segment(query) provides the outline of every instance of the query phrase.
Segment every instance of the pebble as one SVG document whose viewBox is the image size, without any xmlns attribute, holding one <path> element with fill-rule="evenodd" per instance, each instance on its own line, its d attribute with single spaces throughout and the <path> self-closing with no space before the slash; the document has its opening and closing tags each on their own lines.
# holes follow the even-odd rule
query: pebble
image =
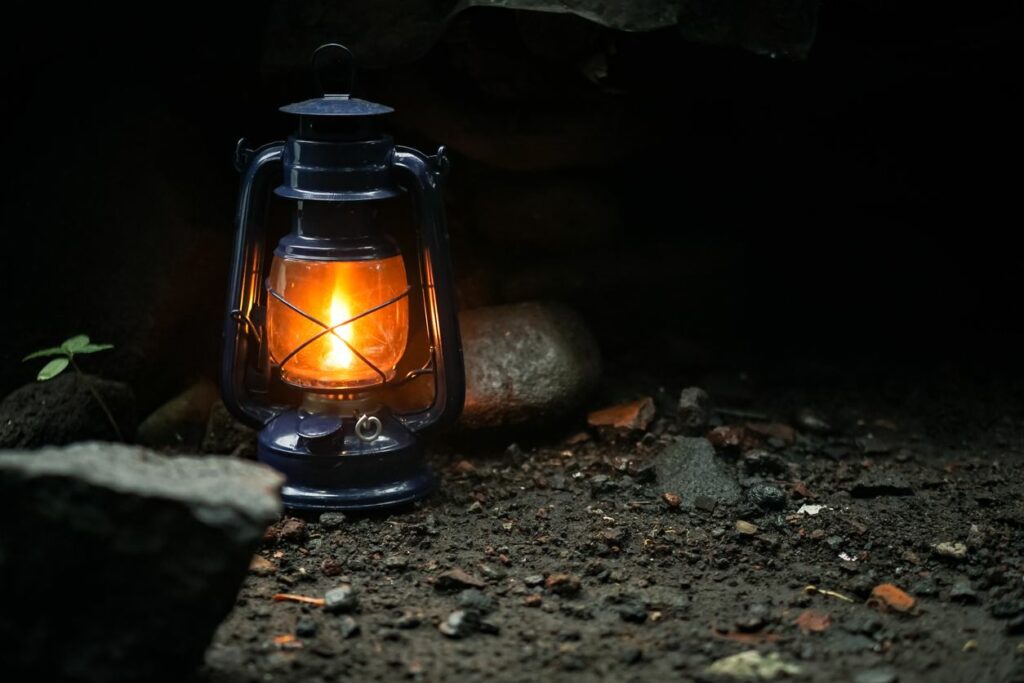
<svg viewBox="0 0 1024 683">
<path fill-rule="evenodd" d="M 545 581 L 545 577 L 541 574 L 535 574 L 527 576 L 523 579 L 523 583 L 527 586 L 532 587 L 542 585 Z"/>
<path fill-rule="evenodd" d="M 347 612 L 354 610 L 358 603 L 356 593 L 352 586 L 348 584 L 345 584 L 327 592 L 324 597 L 325 602 L 324 607 L 326 611 L 334 613 Z"/>
<path fill-rule="evenodd" d="M 453 568 L 442 573 L 437 576 L 434 583 L 435 588 L 439 590 L 452 590 L 464 588 L 482 588 L 486 586 L 485 582 L 470 575 L 464 571 L 458 568 Z"/>
<path fill-rule="evenodd" d="M 965 544 L 958 542 L 942 542 L 934 545 L 933 548 L 936 554 L 949 559 L 960 560 L 966 558 L 968 549 Z"/>
<path fill-rule="evenodd" d="M 449 614 L 447 618 L 438 627 L 439 631 L 447 637 L 456 639 L 465 637 L 477 631 L 480 625 L 480 618 L 478 613 L 473 610 L 456 610 Z"/>
<path fill-rule="evenodd" d="M 795 421 L 800 430 L 820 435 L 827 435 L 833 431 L 832 424 L 827 420 L 823 414 L 811 408 L 805 407 L 796 412 Z"/>
<path fill-rule="evenodd" d="M 682 500 L 680 496 L 672 492 L 663 492 L 661 498 L 670 509 L 677 509 L 681 506 Z"/>
<path fill-rule="evenodd" d="M 549 575 L 545 583 L 548 590 L 556 594 L 564 596 L 570 596 L 578 594 L 581 589 L 581 582 L 578 576 L 571 574 L 559 573 Z"/>
<path fill-rule="evenodd" d="M 344 525 L 347 519 L 346 514 L 339 512 L 325 512 L 320 515 L 319 520 L 319 524 L 326 528 L 331 529 L 339 528 Z"/>
<path fill-rule="evenodd" d="M 474 610 L 481 614 L 487 614 L 491 612 L 495 609 L 495 603 L 493 599 L 478 589 L 471 588 L 462 591 L 458 597 L 458 603 L 460 607 L 469 610 Z"/>
<path fill-rule="evenodd" d="M 678 404 L 678 414 L 682 430 L 687 434 L 696 435 L 704 433 L 708 426 L 710 414 L 710 398 L 706 391 L 698 387 L 687 387 L 682 390 Z"/>
<path fill-rule="evenodd" d="M 766 483 L 757 483 L 750 487 L 747 492 L 747 497 L 750 502 L 763 509 L 770 509 L 775 510 L 782 509 L 785 505 L 786 499 L 785 494 L 779 487 Z"/>
<path fill-rule="evenodd" d="M 643 653 L 639 648 L 633 647 L 627 647 L 620 652 L 619 660 L 628 665 L 636 664 L 641 661 Z"/>
<path fill-rule="evenodd" d="M 250 563 L 249 571 L 258 576 L 266 576 L 271 575 L 276 572 L 277 568 L 275 564 L 260 555 L 254 555 Z"/>
<path fill-rule="evenodd" d="M 311 638 L 315 636 L 317 632 L 317 624 L 313 619 L 307 616 L 304 616 L 299 618 L 295 628 L 295 635 L 301 638 Z"/>
<path fill-rule="evenodd" d="M 343 639 L 348 639 L 358 635 L 360 631 L 360 627 L 353 617 L 346 615 L 338 619 L 338 627 L 340 634 Z"/>
<path fill-rule="evenodd" d="M 964 579 L 955 582 L 950 591 L 950 599 L 958 602 L 969 603 L 974 603 L 978 601 L 978 595 L 968 580 Z"/>
<path fill-rule="evenodd" d="M 613 406 L 589 413 L 587 417 L 588 426 L 599 428 L 609 428 L 618 432 L 626 433 L 646 430 L 655 415 L 655 406 L 652 398 L 644 397 L 638 400 Z"/>
<path fill-rule="evenodd" d="M 408 559 L 403 556 L 389 556 L 384 559 L 384 567 L 390 570 L 403 571 L 408 568 Z"/>
<path fill-rule="evenodd" d="M 648 616 L 646 608 L 642 602 L 631 600 L 616 606 L 616 610 L 622 620 L 633 623 L 644 623 Z"/>
<path fill-rule="evenodd" d="M 305 521 L 297 518 L 287 518 L 281 525 L 278 534 L 278 538 L 285 541 L 295 543 L 300 543 L 307 538 L 307 526 Z"/>
<path fill-rule="evenodd" d="M 869 669 L 856 674 L 853 679 L 853 683 L 898 683 L 899 678 L 897 673 L 890 669 Z"/>
<path fill-rule="evenodd" d="M 752 523 L 742 520 L 736 520 L 735 527 L 740 534 L 749 535 L 753 535 L 757 533 L 758 527 Z"/>
</svg>

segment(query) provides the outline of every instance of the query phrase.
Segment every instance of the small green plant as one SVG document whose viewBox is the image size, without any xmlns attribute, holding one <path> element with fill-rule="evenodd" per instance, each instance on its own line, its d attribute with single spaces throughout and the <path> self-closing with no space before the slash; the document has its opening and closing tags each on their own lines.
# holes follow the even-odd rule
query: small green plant
<svg viewBox="0 0 1024 683">
<path fill-rule="evenodd" d="M 47 381 L 59 375 L 70 366 L 76 372 L 79 379 L 87 388 L 102 409 L 119 439 L 125 441 L 121 431 L 110 410 L 102 398 L 86 377 L 75 360 L 76 355 L 90 354 L 114 348 L 112 344 L 100 344 L 92 343 L 87 335 L 76 335 L 63 342 L 60 346 L 38 350 L 26 356 L 23 361 L 45 357 L 58 356 L 46 364 L 37 375 L 37 381 Z"/>
</svg>

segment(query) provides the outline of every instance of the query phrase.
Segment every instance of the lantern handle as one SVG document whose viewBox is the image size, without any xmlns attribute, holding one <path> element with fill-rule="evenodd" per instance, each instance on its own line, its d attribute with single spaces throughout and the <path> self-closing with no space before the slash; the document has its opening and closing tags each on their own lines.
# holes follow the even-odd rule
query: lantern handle
<svg viewBox="0 0 1024 683">
<path fill-rule="evenodd" d="M 329 43 L 320 46 L 314 51 L 311 62 L 317 90 L 323 97 L 348 97 L 355 89 L 355 59 L 353 53 L 343 45 L 336 43 Z"/>
<path fill-rule="evenodd" d="M 412 148 L 397 146 L 392 162 L 399 183 L 409 190 L 414 202 L 421 249 L 420 260 L 429 339 L 433 354 L 436 394 L 434 403 L 423 412 L 398 416 L 409 429 L 416 432 L 442 428 L 454 422 L 462 411 L 465 392 L 465 375 L 447 228 L 444 218 L 442 186 L 450 162 L 442 146 L 434 156 L 428 156 Z"/>
</svg>

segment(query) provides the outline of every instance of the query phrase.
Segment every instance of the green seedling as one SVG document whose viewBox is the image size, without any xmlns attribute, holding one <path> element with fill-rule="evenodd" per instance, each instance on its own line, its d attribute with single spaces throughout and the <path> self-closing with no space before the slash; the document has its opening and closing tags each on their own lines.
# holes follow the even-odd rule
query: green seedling
<svg viewBox="0 0 1024 683">
<path fill-rule="evenodd" d="M 58 356 L 48 362 L 38 373 L 36 379 L 40 381 L 47 381 L 61 374 L 70 366 L 77 374 L 80 381 L 85 385 L 102 409 L 119 439 L 125 441 L 122 433 L 106 403 L 85 376 L 74 358 L 79 355 L 90 354 L 114 348 L 112 344 L 100 344 L 92 343 L 87 335 L 76 335 L 64 341 L 59 347 L 53 347 L 39 350 L 29 354 L 22 361 L 27 361 L 38 358 Z"/>
</svg>

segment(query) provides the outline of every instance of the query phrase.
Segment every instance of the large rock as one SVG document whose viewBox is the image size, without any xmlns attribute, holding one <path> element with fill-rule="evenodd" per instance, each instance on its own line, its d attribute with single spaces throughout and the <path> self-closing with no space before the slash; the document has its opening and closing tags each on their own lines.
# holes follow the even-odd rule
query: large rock
<svg viewBox="0 0 1024 683">
<path fill-rule="evenodd" d="M 679 494 L 684 507 L 693 507 L 699 497 L 717 504 L 729 505 L 738 502 L 742 493 L 735 477 L 726 464 L 717 456 L 711 443 L 703 438 L 677 437 L 658 454 L 655 461 L 658 489 Z"/>
<path fill-rule="evenodd" d="M 6 522 L 0 525 L 0 582 L 6 593 L 0 621 L 0 668 L 10 680 L 111 681 L 185 681 L 198 664 L 216 627 L 231 609 L 253 553 L 266 526 L 279 517 L 281 477 L 266 467 L 228 458 L 164 457 L 138 447 L 95 442 L 58 449 L 0 453 L 0 494 L 6 506 Z"/>
<path fill-rule="evenodd" d="M 539 303 L 522 303 L 484 308 L 463 312 L 460 318 L 466 373 L 466 397 L 461 423 L 468 428 L 500 427 L 560 417 L 579 407 L 582 401 L 595 386 L 601 375 L 601 358 L 596 342 L 583 320 L 570 309 L 560 305 Z"/>
<path fill-rule="evenodd" d="M 90 386 L 100 395 L 112 414 L 125 438 L 133 438 L 136 422 L 135 398 L 132 389 L 124 383 L 87 376 L 81 377 L 71 371 L 52 380 L 25 385 L 11 393 L 0 402 L 0 448 L 32 448 L 48 445 L 62 445 L 78 441 L 93 439 L 115 440 L 117 436 L 102 408 L 90 390 Z"/>
</svg>

